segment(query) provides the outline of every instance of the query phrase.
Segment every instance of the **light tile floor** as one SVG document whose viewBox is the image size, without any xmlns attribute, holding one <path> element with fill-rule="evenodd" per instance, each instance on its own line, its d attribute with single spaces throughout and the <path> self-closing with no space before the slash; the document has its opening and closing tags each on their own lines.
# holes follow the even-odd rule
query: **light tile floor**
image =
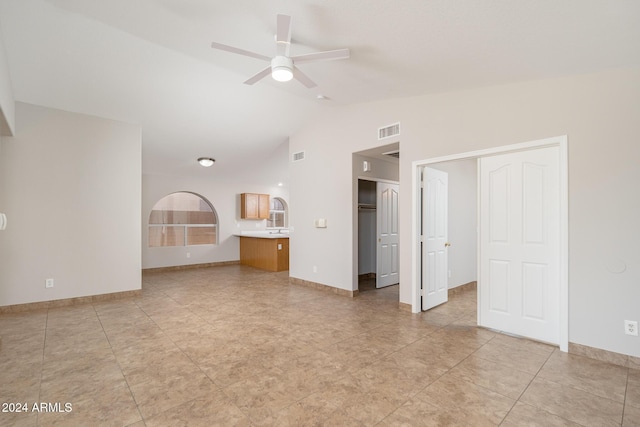
<svg viewBox="0 0 640 427">
<path fill-rule="evenodd" d="M 139 298 L 0 316 L 0 334 L 3 340 L 0 356 L 0 426 L 211 426 L 215 425 L 334 426 L 438 426 L 442 425 L 501 426 L 541 425 L 640 426 L 640 372 L 573 355 L 567 355 L 550 346 L 508 336 L 476 327 L 476 296 L 474 291 L 454 296 L 448 303 L 418 316 L 398 310 L 398 286 L 363 292 L 353 299 L 288 284 L 287 273 L 266 273 L 238 265 L 143 275 L 143 295 Z M 33 412 L 33 403 L 51 403 L 53 411 Z M 15 412 L 15 403 L 27 404 L 28 412 Z M 71 412 L 65 412 L 65 403 L 71 403 Z"/>
</svg>

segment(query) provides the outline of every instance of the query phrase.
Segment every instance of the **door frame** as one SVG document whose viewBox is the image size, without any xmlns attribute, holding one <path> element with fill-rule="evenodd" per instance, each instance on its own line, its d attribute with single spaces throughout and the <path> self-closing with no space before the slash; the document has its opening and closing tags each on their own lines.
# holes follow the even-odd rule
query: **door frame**
<svg viewBox="0 0 640 427">
<path fill-rule="evenodd" d="M 412 162 L 412 219 L 411 223 L 412 257 L 411 285 L 412 289 L 412 312 L 417 313 L 421 312 L 420 293 L 420 281 L 422 262 L 420 254 L 420 241 L 419 234 L 421 218 L 421 171 L 422 167 L 435 163 L 457 160 L 474 159 L 492 155 L 531 150 L 553 146 L 559 147 L 560 215 L 560 228 L 559 281 L 560 291 L 559 346 L 561 351 L 568 352 L 568 223 L 568 139 L 566 135 L 502 146 L 427 159 Z M 477 242 L 477 263 L 480 263 L 480 241 Z M 480 211 L 477 207 L 478 222 L 480 218 Z M 477 204 L 481 203 L 478 197 Z"/>
</svg>

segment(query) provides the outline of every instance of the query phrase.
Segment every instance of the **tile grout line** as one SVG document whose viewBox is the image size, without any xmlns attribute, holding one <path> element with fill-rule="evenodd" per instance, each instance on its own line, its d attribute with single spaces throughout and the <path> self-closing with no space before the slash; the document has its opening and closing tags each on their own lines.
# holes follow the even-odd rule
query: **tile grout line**
<svg viewBox="0 0 640 427">
<path fill-rule="evenodd" d="M 133 401 L 136 405 L 136 409 L 141 419 L 146 426 L 144 419 L 140 410 L 139 405 L 135 398 L 128 381 L 122 369 L 122 367 L 116 355 L 108 335 L 105 329 L 99 314 L 94 304 L 91 304 L 94 311 L 102 329 L 104 335 L 108 342 L 113 356 L 117 364 L 121 374 L 126 384 L 130 394 Z"/>
<path fill-rule="evenodd" d="M 154 324 L 163 332 L 168 340 L 172 342 L 175 347 L 196 366 L 199 371 L 215 386 L 220 390 L 233 406 L 235 406 L 239 411 L 245 415 L 248 420 L 251 420 L 250 416 L 233 402 L 229 396 L 225 393 L 223 389 L 229 386 L 222 387 L 220 386 L 204 372 L 200 365 L 193 360 L 168 334 L 167 336 L 165 329 L 160 326 L 144 309 L 135 302 L 136 305 L 148 318 Z M 164 292 L 159 290 L 164 296 L 187 310 L 187 311 L 210 325 L 210 322 L 205 319 L 201 316 L 194 312 L 186 306 Z M 194 398 L 171 407 L 166 408 L 165 410 L 158 414 L 154 415 L 155 416 L 177 407 L 194 401 L 200 398 L 202 396 L 196 396 Z"/>
<path fill-rule="evenodd" d="M 554 348 L 554 352 L 553 350 L 546 359 L 544 363 L 542 363 L 540 367 L 530 380 L 527 385 L 515 401 L 514 405 L 511 408 L 507 413 L 500 424 L 501 426 L 518 403 L 521 403 L 527 405 L 526 403 L 519 401 L 529 388 L 540 372 L 552 356 L 558 349 Z M 551 413 L 543 408 L 539 408 L 532 405 L 528 405 L 534 407 L 539 410 L 542 410 L 548 413 Z M 572 421 L 568 420 L 556 414 L 552 414 L 558 416 L 564 420 L 570 422 Z"/>
<path fill-rule="evenodd" d="M 627 367 L 627 375 L 625 387 L 625 394 L 623 404 L 623 406 L 621 424 L 622 426 L 624 423 L 625 417 L 625 413 L 627 406 L 627 396 L 629 388 L 629 384 L 630 370 L 632 368 Z"/>
<path fill-rule="evenodd" d="M 41 402 L 42 390 L 42 383 L 44 375 L 44 371 L 45 353 L 47 339 L 49 316 L 50 308 L 47 308 L 47 314 L 45 324 L 45 328 L 43 340 L 43 344 L 41 364 L 40 375 L 39 387 L 38 396 L 38 401 Z M 39 410 L 36 414 L 36 425 L 40 425 L 40 413 Z"/>
</svg>

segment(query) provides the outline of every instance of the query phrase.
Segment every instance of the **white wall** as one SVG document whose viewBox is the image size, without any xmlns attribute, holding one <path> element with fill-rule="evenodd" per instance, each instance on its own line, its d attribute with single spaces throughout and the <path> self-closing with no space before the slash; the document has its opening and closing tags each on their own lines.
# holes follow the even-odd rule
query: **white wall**
<svg viewBox="0 0 640 427">
<path fill-rule="evenodd" d="M 463 160 L 432 164 L 429 167 L 447 172 L 449 189 L 448 196 L 448 234 L 450 245 L 449 250 L 448 267 L 451 274 L 448 280 L 449 289 L 477 280 L 477 159 L 471 159 Z"/>
<path fill-rule="evenodd" d="M 413 161 L 568 134 L 569 148 L 569 338 L 571 342 L 640 357 L 640 340 L 623 334 L 623 319 L 637 320 L 640 297 L 640 225 L 640 193 L 632 187 L 640 180 L 640 102 L 640 68 L 604 72 L 450 93 L 391 100 L 339 108 L 322 116 L 290 138 L 290 152 L 306 150 L 306 160 L 291 164 L 291 218 L 297 230 L 291 239 L 291 276 L 349 290 L 354 274 L 352 193 L 351 153 L 376 145 L 376 129 L 388 123 L 401 122 L 400 183 L 411 183 Z M 411 193 L 404 185 L 400 198 L 401 228 L 400 301 L 411 304 L 411 232 L 412 214 Z M 313 229 L 313 218 L 328 218 L 328 229 Z"/>
<path fill-rule="evenodd" d="M 142 268 L 152 268 L 239 260 L 239 237 L 232 235 L 243 230 L 264 230 L 266 226 L 266 220 L 246 220 L 240 219 L 240 193 L 248 192 L 269 194 L 273 197 L 280 197 L 288 203 L 289 197 L 288 190 L 284 187 L 250 184 L 234 181 L 228 181 L 218 178 L 160 175 L 151 175 L 145 174 L 142 178 L 143 184 L 142 221 Z M 200 195 L 207 199 L 215 208 L 219 222 L 218 226 L 219 240 L 217 245 L 200 245 L 183 247 L 148 247 L 148 222 L 150 213 L 156 202 L 166 195 L 178 191 L 189 191 Z M 191 254 L 187 259 L 187 252 Z"/>
<path fill-rule="evenodd" d="M 0 159 L 1 205 L 8 218 L 8 228 L 0 233 L 0 306 L 85 296 L 141 289 L 140 265 L 141 132 L 138 126 L 16 102 L 16 137 L 2 137 L 2 155 Z M 45 278 L 55 279 L 54 288 L 45 289 Z"/>
<path fill-rule="evenodd" d="M 0 28 L 0 134 L 10 136 L 14 134 L 15 126 L 15 104 L 13 95 L 8 63 L 2 37 L 2 32 Z"/>
</svg>

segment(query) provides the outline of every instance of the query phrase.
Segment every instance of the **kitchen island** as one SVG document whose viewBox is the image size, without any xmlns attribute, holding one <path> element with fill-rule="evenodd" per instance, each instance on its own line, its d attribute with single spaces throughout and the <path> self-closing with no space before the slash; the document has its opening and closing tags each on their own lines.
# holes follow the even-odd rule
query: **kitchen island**
<svg viewBox="0 0 640 427">
<path fill-rule="evenodd" d="M 240 264 L 250 266 L 264 270 L 277 272 L 289 270 L 289 237 L 287 233 L 273 232 L 244 232 L 238 235 L 240 238 Z"/>
</svg>

